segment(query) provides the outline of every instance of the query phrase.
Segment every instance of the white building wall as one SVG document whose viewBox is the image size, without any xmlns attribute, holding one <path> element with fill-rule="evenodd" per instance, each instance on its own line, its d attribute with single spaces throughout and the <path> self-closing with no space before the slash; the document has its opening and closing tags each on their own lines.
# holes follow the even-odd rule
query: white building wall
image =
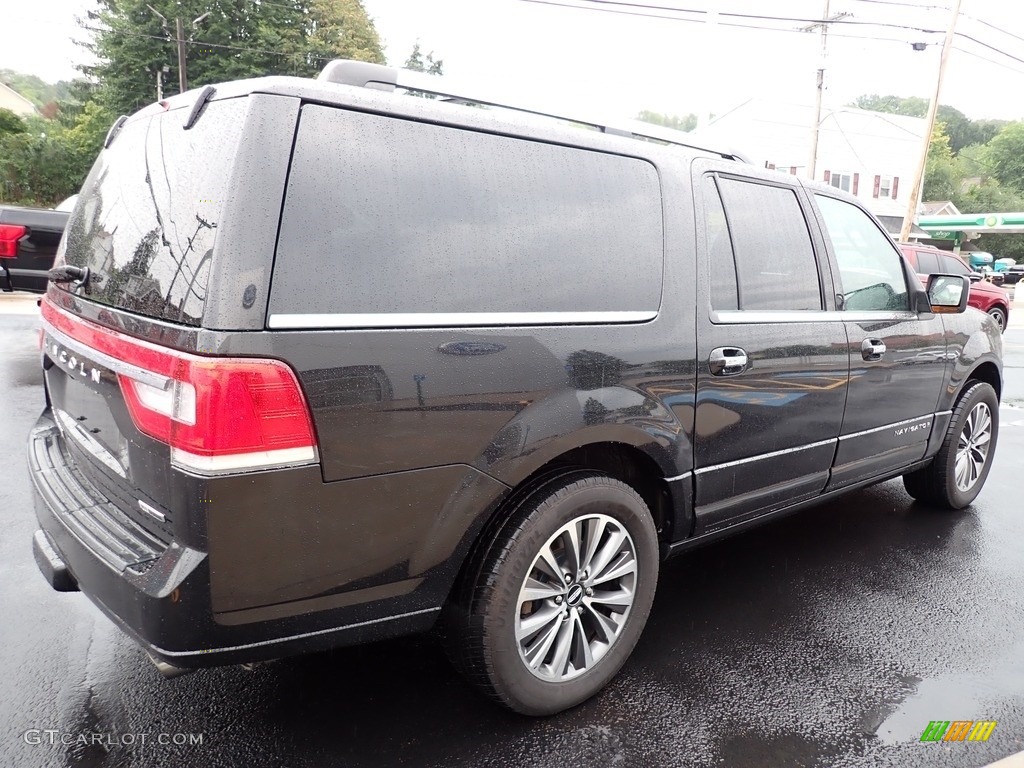
<svg viewBox="0 0 1024 768">
<path fill-rule="evenodd" d="M 831 181 L 836 175 L 850 177 L 841 181 L 852 194 L 856 176 L 856 195 L 874 214 L 882 216 L 903 216 L 924 133 L 925 119 L 914 118 L 843 107 L 822 110 L 815 178 L 824 182 L 827 171 Z M 762 167 L 774 165 L 777 170 L 806 176 L 809 159 L 813 110 L 811 106 L 787 104 L 754 99 L 715 119 L 700 134 L 703 139 L 742 150 L 752 162 Z M 895 198 L 890 180 L 890 197 L 884 195 L 885 178 L 895 180 Z M 880 177 L 879 196 L 875 196 L 875 177 Z"/>
</svg>

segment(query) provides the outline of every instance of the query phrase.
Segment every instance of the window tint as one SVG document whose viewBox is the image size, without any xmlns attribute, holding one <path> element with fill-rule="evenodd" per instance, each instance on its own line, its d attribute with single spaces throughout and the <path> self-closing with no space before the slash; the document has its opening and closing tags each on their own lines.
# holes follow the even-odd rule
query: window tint
<svg viewBox="0 0 1024 768">
<path fill-rule="evenodd" d="M 182 109 L 128 120 L 108 149 L 101 152 L 82 188 L 79 203 L 67 224 L 66 257 L 68 263 L 88 267 L 103 280 L 90 280 L 90 300 L 146 315 L 197 326 L 201 319 L 223 205 L 230 192 L 230 176 L 249 99 L 239 98 L 211 102 L 190 131 L 182 130 Z"/>
<path fill-rule="evenodd" d="M 719 195 L 714 177 L 706 176 L 703 184 L 707 246 L 710 263 L 710 287 L 712 308 L 719 310 L 739 310 L 736 267 L 724 209 Z"/>
<path fill-rule="evenodd" d="M 663 252 L 661 187 L 655 168 L 641 160 L 431 124 L 310 105 L 303 108 L 290 174 L 272 288 L 271 313 L 478 313 L 572 311 L 651 311 L 660 306 Z"/>
<path fill-rule="evenodd" d="M 934 253 L 919 250 L 915 251 L 917 262 L 917 272 L 920 274 L 930 275 L 940 271 L 938 259 Z"/>
<path fill-rule="evenodd" d="M 966 265 L 960 260 L 951 256 L 941 256 L 942 266 L 941 271 L 948 274 L 965 275 L 969 275 L 970 271 Z"/>
<path fill-rule="evenodd" d="M 734 252 L 738 281 L 739 305 L 742 310 L 818 310 L 822 307 L 817 267 L 809 234 L 796 194 L 791 189 L 719 177 L 718 182 L 724 204 Z"/>
<path fill-rule="evenodd" d="M 881 230 L 866 213 L 854 205 L 822 195 L 815 195 L 838 263 L 845 310 L 857 311 L 886 310 L 909 310 L 909 297 L 901 259 L 890 237 Z"/>
</svg>

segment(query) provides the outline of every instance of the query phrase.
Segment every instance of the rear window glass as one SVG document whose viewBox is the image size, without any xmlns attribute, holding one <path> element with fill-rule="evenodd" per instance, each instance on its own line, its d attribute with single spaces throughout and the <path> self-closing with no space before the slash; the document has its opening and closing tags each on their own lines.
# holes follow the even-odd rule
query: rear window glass
<svg viewBox="0 0 1024 768">
<path fill-rule="evenodd" d="M 128 121 L 117 135 L 109 148 L 100 154 L 81 190 L 80 201 L 67 225 L 66 262 L 92 269 L 88 296 L 91 300 L 147 316 L 198 326 L 202 315 L 215 242 L 247 101 L 241 98 L 209 103 L 191 130 L 183 130 L 182 121 L 188 110 L 177 110 Z"/>
<path fill-rule="evenodd" d="M 454 128 L 310 105 L 303 108 L 284 209 L 271 298 L 271 312 L 329 314 L 656 311 L 660 305 L 663 250 L 661 187 L 655 167 L 639 159 Z"/>
</svg>

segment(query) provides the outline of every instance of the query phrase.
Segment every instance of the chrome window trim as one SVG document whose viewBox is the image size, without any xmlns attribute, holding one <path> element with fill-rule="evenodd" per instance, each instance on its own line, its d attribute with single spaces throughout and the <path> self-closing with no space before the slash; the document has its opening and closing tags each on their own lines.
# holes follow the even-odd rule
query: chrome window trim
<svg viewBox="0 0 1024 768">
<path fill-rule="evenodd" d="M 784 323 L 837 322 L 882 322 L 919 320 L 919 315 L 911 311 L 843 311 L 835 310 L 769 311 L 721 310 L 712 310 L 711 321 L 717 324 L 751 324 Z"/>
<path fill-rule="evenodd" d="M 372 329 L 454 327 L 526 326 L 549 325 L 589 325 L 635 323 L 651 321 L 657 317 L 658 310 L 637 311 L 519 312 L 403 313 L 391 313 L 271 314 L 268 319 L 268 327 L 275 330 L 298 329 Z"/>
<path fill-rule="evenodd" d="M 440 611 L 442 607 L 438 606 L 355 623 L 346 625 L 268 640 L 234 646 L 201 649 L 186 651 L 170 651 L 151 644 L 146 644 L 159 654 L 170 657 L 183 657 L 198 656 L 213 653 L 221 653 L 270 646 L 288 642 L 381 623 L 428 613 Z"/>
<path fill-rule="evenodd" d="M 838 438 L 831 438 L 825 440 L 780 450 L 710 466 L 695 469 L 693 473 L 698 475 L 713 471 L 719 470 L 776 457 L 834 444 Z"/>
</svg>

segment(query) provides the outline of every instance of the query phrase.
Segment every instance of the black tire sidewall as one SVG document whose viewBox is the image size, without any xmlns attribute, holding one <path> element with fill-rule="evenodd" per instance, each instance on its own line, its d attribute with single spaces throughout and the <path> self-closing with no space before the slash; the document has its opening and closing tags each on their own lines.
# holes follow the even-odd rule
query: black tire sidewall
<svg viewBox="0 0 1024 768">
<path fill-rule="evenodd" d="M 945 438 L 938 457 L 944 464 L 945 496 L 952 508 L 962 509 L 970 505 L 980 493 L 986 481 L 992 465 L 998 436 L 999 423 L 998 412 L 999 404 L 995 392 L 991 386 L 985 383 L 975 383 L 963 396 L 954 412 L 954 418 Z M 958 441 L 971 412 L 981 401 L 988 405 L 992 422 L 992 433 L 990 439 L 989 449 L 981 475 L 973 486 L 966 492 L 960 490 L 956 484 L 956 471 L 955 467 Z"/>
<path fill-rule="evenodd" d="M 1007 313 L 998 307 L 994 307 L 988 311 L 988 314 L 995 319 L 995 313 L 998 312 L 1000 320 L 995 321 L 998 323 L 1001 332 L 1005 331 L 1007 320 Z"/>
<path fill-rule="evenodd" d="M 623 484 L 606 477 L 592 477 L 574 483 L 546 497 L 528 513 L 526 521 L 518 528 L 513 542 L 506 548 L 485 577 L 494 579 L 491 600 L 482 609 L 483 626 L 489 653 L 491 683 L 501 698 L 517 712 L 534 715 L 552 714 L 582 702 L 604 687 L 619 670 L 632 651 L 647 621 L 656 588 L 659 560 L 656 532 L 650 514 L 639 495 Z M 522 661 L 514 633 L 520 588 L 539 551 L 556 531 L 571 520 L 586 514 L 606 514 L 623 525 L 633 540 L 638 567 L 634 602 L 624 628 L 608 653 L 585 674 L 566 682 L 547 682 L 532 674 Z"/>
</svg>

